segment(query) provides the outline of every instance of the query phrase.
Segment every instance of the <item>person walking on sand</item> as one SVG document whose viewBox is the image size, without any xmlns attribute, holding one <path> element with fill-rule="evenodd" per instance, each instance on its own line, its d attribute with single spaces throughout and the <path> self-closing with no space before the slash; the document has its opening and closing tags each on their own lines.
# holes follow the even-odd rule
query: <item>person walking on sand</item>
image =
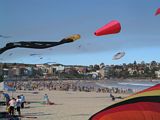
<svg viewBox="0 0 160 120">
<path fill-rule="evenodd" d="M 14 109 L 16 102 L 15 98 L 12 98 L 9 102 L 10 110 L 9 111 L 10 115 L 14 115 Z"/>
<path fill-rule="evenodd" d="M 10 97 L 8 93 L 3 93 L 5 92 L 2 93 L 5 99 L 6 105 L 7 108 L 9 105 Z"/>
<path fill-rule="evenodd" d="M 21 108 L 24 108 L 25 98 L 25 96 L 23 94 L 19 96 L 21 100 Z"/>
<path fill-rule="evenodd" d="M 21 109 L 20 111 L 22 102 L 21 100 L 21 96 L 17 96 L 16 103 L 16 108 L 19 116 L 21 116 Z"/>
</svg>

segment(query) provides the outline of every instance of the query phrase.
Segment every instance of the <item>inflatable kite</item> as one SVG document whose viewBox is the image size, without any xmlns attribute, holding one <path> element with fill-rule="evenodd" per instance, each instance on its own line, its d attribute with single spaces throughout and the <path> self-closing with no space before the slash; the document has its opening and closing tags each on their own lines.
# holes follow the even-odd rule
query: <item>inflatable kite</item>
<svg viewBox="0 0 160 120">
<path fill-rule="evenodd" d="M 120 32 L 121 28 L 120 22 L 116 20 L 114 20 L 110 22 L 97 30 L 96 31 L 94 34 L 97 36 L 100 36 L 110 34 L 115 34 Z"/>
<path fill-rule="evenodd" d="M 156 11 L 155 16 L 159 15 L 160 13 L 160 9 L 159 7 Z"/>
<path fill-rule="evenodd" d="M 106 108 L 95 114 L 88 119 L 91 120 L 160 120 L 160 84 L 158 84 L 150 88 L 144 90 L 128 97 L 122 101 L 112 105 Z"/>
<path fill-rule="evenodd" d="M 31 41 L 25 41 L 15 42 L 7 43 L 5 47 L 1 48 L 0 49 L 0 54 L 1 54 L 6 51 L 10 49 L 17 48 L 17 47 L 22 48 L 28 48 L 39 49 L 43 49 L 56 46 L 67 43 L 73 42 L 78 39 L 80 39 L 80 35 L 78 34 L 74 34 L 76 35 L 72 35 L 66 38 L 65 38 L 58 42 L 47 42 Z"/>
<path fill-rule="evenodd" d="M 121 58 L 125 55 L 125 52 L 118 52 L 118 53 L 114 55 L 112 59 L 115 60 L 117 60 Z"/>
</svg>

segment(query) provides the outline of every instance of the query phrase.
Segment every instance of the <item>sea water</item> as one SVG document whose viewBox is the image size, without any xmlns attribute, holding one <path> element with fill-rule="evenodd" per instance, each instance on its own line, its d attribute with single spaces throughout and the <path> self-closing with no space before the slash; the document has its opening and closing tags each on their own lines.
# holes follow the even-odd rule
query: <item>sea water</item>
<svg viewBox="0 0 160 120">
<path fill-rule="evenodd" d="M 123 82 L 119 81 L 110 81 L 96 82 L 96 86 L 97 85 L 101 87 L 113 88 L 112 87 L 123 89 L 131 89 L 135 91 L 140 91 L 142 90 L 150 87 L 160 83 L 160 81 L 156 80 L 158 81 L 151 81 L 145 80 L 147 81 L 137 80 L 129 80 L 125 81 L 121 81 Z"/>
</svg>

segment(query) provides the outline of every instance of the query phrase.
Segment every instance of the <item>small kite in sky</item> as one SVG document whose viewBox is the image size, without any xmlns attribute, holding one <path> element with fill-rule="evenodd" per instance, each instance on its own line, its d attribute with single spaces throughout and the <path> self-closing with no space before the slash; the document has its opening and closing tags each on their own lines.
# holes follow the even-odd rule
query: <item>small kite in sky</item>
<svg viewBox="0 0 160 120">
<path fill-rule="evenodd" d="M 57 62 L 45 62 L 47 63 L 43 63 L 46 64 L 55 64 Z"/>
<path fill-rule="evenodd" d="M 73 42 L 78 39 L 80 39 L 80 35 L 79 34 L 75 34 L 70 36 L 66 38 L 65 38 L 58 42 L 49 42 L 39 41 L 41 42 L 37 41 L 27 41 L 13 42 L 7 43 L 5 47 L 1 48 L 0 49 L 0 54 L 1 54 L 6 51 L 10 49 L 17 48 L 28 48 L 39 49 L 43 49 L 56 46 L 67 43 Z"/>
<path fill-rule="evenodd" d="M 119 102 L 112 105 L 100 111 L 89 118 L 89 120 L 160 120 L 160 84 L 158 84 L 154 86 L 139 92 L 128 97 Z"/>
<path fill-rule="evenodd" d="M 115 54 L 112 59 L 115 60 L 117 60 L 121 58 L 125 55 L 125 52 L 119 52 Z"/>
<path fill-rule="evenodd" d="M 156 16 L 160 14 L 160 8 L 158 8 L 155 13 L 155 17 Z"/>
<path fill-rule="evenodd" d="M 96 31 L 94 34 L 97 36 L 100 36 L 110 34 L 115 34 L 120 32 L 121 30 L 121 25 L 119 21 L 115 20 L 114 20 L 110 22 L 97 30 Z"/>
<path fill-rule="evenodd" d="M 10 36 L 8 36 L 0 35 L 0 37 L 5 38 L 10 38 Z"/>
<path fill-rule="evenodd" d="M 12 56 L 13 54 L 14 53 L 10 53 L 9 56 Z"/>
<path fill-rule="evenodd" d="M 30 56 L 34 56 L 39 55 L 41 54 L 36 54 L 32 53 L 34 54 L 30 54 Z"/>
</svg>

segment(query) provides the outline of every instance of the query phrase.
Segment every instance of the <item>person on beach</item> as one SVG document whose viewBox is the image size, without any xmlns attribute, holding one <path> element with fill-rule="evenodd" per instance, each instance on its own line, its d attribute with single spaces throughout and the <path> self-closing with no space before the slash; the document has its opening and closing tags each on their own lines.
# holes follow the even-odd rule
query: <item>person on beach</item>
<svg viewBox="0 0 160 120">
<path fill-rule="evenodd" d="M 16 108 L 19 116 L 21 116 L 21 109 L 20 111 L 22 102 L 21 96 L 17 96 L 16 103 Z"/>
<path fill-rule="evenodd" d="M 16 102 L 15 98 L 12 98 L 9 102 L 9 113 L 10 115 L 14 115 L 14 111 L 15 113 L 14 109 Z"/>
<path fill-rule="evenodd" d="M 110 92 L 110 96 L 112 99 L 112 101 L 115 101 L 115 99 L 123 99 L 123 97 L 119 96 L 117 97 L 113 96 Z"/>
<path fill-rule="evenodd" d="M 110 97 L 112 98 L 112 101 L 115 101 L 115 97 L 110 93 Z"/>
<path fill-rule="evenodd" d="M 9 105 L 10 97 L 8 93 L 3 93 L 5 92 L 2 93 L 5 99 L 6 105 L 7 108 Z"/>
<path fill-rule="evenodd" d="M 25 98 L 25 96 L 23 94 L 19 96 L 21 100 L 21 108 L 24 108 Z"/>
<path fill-rule="evenodd" d="M 44 97 L 44 102 L 45 104 L 49 104 L 49 98 L 47 94 L 45 94 Z"/>
</svg>

